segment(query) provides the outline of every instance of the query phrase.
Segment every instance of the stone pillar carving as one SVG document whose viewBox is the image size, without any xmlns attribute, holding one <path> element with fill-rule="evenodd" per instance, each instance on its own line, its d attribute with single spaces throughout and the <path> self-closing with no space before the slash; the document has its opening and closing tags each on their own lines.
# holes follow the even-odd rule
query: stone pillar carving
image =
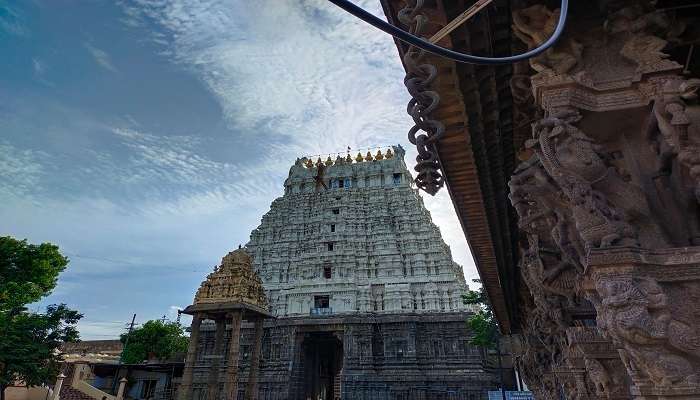
<svg viewBox="0 0 700 400">
<path fill-rule="evenodd" d="M 201 322 L 201 316 L 198 314 L 194 314 L 191 325 L 191 330 L 182 379 L 181 383 L 178 390 L 178 396 L 179 400 L 190 400 L 192 397 L 192 388 L 194 368 L 197 356 L 197 351 Z"/>
<path fill-rule="evenodd" d="M 231 319 L 231 336 L 229 348 L 225 386 L 226 400 L 236 400 L 238 393 L 238 374 L 239 364 L 240 342 L 240 334 L 242 319 L 242 311 L 235 311 L 229 314 Z"/>
<path fill-rule="evenodd" d="M 700 315 L 697 311 L 697 305 L 700 300 L 700 247 L 652 250 L 621 248 L 605 252 L 592 252 L 589 257 L 590 278 L 587 288 L 598 312 L 598 326 L 617 346 L 620 357 L 633 383 L 632 394 L 638 399 L 690 399 L 700 397 Z"/>
<path fill-rule="evenodd" d="M 555 396 L 547 382 L 552 376 L 569 398 L 658 400 L 700 398 L 700 317 L 687 309 L 700 301 L 700 275 L 693 270 L 700 262 L 700 248 L 686 246 L 700 245 L 700 155 L 700 110 L 697 79 L 685 80 L 680 74 L 682 66 L 662 50 L 671 49 L 689 22 L 643 2 L 605 2 L 598 26 L 586 31 L 571 29 L 554 47 L 529 61 L 535 75 L 519 74 L 513 87 L 516 107 L 534 120 L 531 138 L 519 150 L 521 162 L 510 182 L 511 200 L 528 241 L 522 241 L 521 273 L 531 295 L 524 300 L 523 371 L 534 391 L 543 399 Z M 514 33 L 531 49 L 550 36 L 559 12 L 539 5 L 513 12 Z M 532 91 L 532 104 L 540 110 L 531 110 L 529 87 Z"/>
<path fill-rule="evenodd" d="M 573 369 L 583 372 L 585 379 L 576 387 L 577 393 L 587 391 L 589 399 L 630 399 L 629 382 L 624 366 L 621 361 L 615 344 L 610 340 L 602 336 L 601 332 L 595 327 L 570 327 L 566 331 L 571 356 L 567 359 Z"/>
<path fill-rule="evenodd" d="M 257 400 L 258 396 L 258 380 L 260 357 L 263 335 L 263 319 L 258 319 L 255 321 L 254 336 L 252 344 L 253 348 L 251 354 L 249 374 L 248 380 L 245 393 L 245 400 Z"/>
<path fill-rule="evenodd" d="M 218 318 L 215 321 L 216 323 L 215 342 L 213 352 L 211 365 L 209 371 L 207 398 L 209 400 L 215 400 L 218 398 L 219 390 L 219 379 L 220 361 L 223 356 L 222 351 L 226 321 L 222 319 Z"/>
</svg>

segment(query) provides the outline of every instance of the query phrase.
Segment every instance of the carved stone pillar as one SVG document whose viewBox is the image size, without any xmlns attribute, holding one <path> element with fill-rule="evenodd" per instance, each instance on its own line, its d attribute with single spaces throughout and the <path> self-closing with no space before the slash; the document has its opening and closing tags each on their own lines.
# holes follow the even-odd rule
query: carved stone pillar
<svg viewBox="0 0 700 400">
<path fill-rule="evenodd" d="M 255 328 L 253 342 L 253 347 L 251 355 L 249 375 L 245 393 L 245 400 L 256 400 L 258 396 L 258 379 L 260 355 L 261 351 L 263 334 L 263 320 L 258 318 L 255 322 Z"/>
<path fill-rule="evenodd" d="M 568 360 L 574 370 L 580 371 L 587 375 L 588 381 L 583 380 L 574 388 L 578 394 L 587 391 L 588 398 L 593 399 L 625 400 L 630 399 L 629 382 L 624 366 L 621 361 L 616 346 L 608 339 L 603 337 L 597 327 L 570 327 L 566 331 L 569 348 L 571 353 Z"/>
<path fill-rule="evenodd" d="M 214 350 L 211 358 L 212 362 L 209 371 L 207 398 L 209 400 L 215 400 L 218 398 L 219 386 L 219 379 L 220 361 L 223 357 L 222 350 L 226 321 L 222 319 L 216 319 L 216 328 Z"/>
<path fill-rule="evenodd" d="M 192 397 L 192 389 L 194 366 L 197 356 L 197 349 L 199 338 L 201 320 L 201 316 L 198 314 L 194 314 L 191 325 L 191 330 L 182 379 L 178 392 L 178 396 L 179 400 L 190 400 Z"/>
<path fill-rule="evenodd" d="M 700 399 L 700 312 L 696 311 L 700 297 L 700 247 L 686 247 L 652 250 L 633 248 L 621 248 L 592 251 L 589 257 L 587 288 L 598 312 L 598 327 L 616 344 L 621 359 L 632 381 L 631 393 L 636 400 Z"/>
<path fill-rule="evenodd" d="M 232 330 L 231 331 L 231 338 L 229 348 L 227 367 L 225 386 L 226 400 L 237 400 L 238 388 L 238 377 L 240 345 L 240 333 L 242 318 L 242 311 L 235 311 L 230 314 Z"/>
</svg>

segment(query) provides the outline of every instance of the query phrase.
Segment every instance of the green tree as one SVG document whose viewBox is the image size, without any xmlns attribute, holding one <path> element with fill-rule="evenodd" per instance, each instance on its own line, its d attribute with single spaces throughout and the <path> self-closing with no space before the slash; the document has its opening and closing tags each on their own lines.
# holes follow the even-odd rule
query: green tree
<svg viewBox="0 0 700 400">
<path fill-rule="evenodd" d="M 499 334 L 498 327 L 490 304 L 482 286 L 478 291 L 470 291 L 465 295 L 462 296 L 464 304 L 471 305 L 477 305 L 479 309 L 467 321 L 467 325 L 474 334 L 470 340 L 470 344 L 481 346 L 490 349 L 496 348 L 496 341 Z M 480 280 L 476 279 L 473 281 L 480 284 Z"/>
<path fill-rule="evenodd" d="M 77 341 L 79 337 L 76 325 L 82 315 L 75 311 L 67 308 L 64 304 L 48 306 L 45 313 L 32 313 L 27 310 L 26 305 L 38 301 L 49 294 L 56 286 L 59 274 L 67 267 L 68 259 L 61 255 L 57 246 L 47 243 L 38 245 L 28 244 L 26 240 L 19 240 L 9 237 L 0 237 L 0 333 L 0 400 L 4 400 L 5 388 L 16 380 L 20 380 L 30 386 L 51 382 L 55 379 L 62 359 L 58 350 L 62 342 Z"/>
<path fill-rule="evenodd" d="M 120 339 L 122 343 L 127 343 L 122 354 L 122 361 L 127 364 L 134 363 L 139 363 L 147 359 L 152 356 L 160 360 L 164 360 L 179 352 L 186 352 L 188 345 L 188 339 L 184 334 L 183 328 L 179 323 L 173 322 L 166 322 L 159 320 L 150 320 L 140 327 L 135 329 L 130 333 L 122 334 Z"/>
</svg>

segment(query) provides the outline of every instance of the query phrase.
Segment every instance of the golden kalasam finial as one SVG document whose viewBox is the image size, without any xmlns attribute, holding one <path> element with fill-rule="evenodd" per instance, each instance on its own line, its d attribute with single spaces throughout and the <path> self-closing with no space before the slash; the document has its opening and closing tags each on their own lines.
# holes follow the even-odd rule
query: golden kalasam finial
<svg viewBox="0 0 700 400">
<path fill-rule="evenodd" d="M 323 163 L 320 158 L 321 157 L 318 157 L 316 162 L 316 166 L 322 165 Z"/>
<path fill-rule="evenodd" d="M 384 159 L 384 155 L 382 153 L 380 149 L 379 149 L 376 154 L 375 156 L 375 160 L 380 160 Z"/>
<path fill-rule="evenodd" d="M 385 157 L 386 159 L 390 159 L 393 158 L 393 153 L 391 149 L 392 148 L 389 148 L 386 153 Z"/>
<path fill-rule="evenodd" d="M 306 160 L 305 166 L 308 168 L 313 168 L 314 164 L 312 159 L 310 158 Z"/>
<path fill-rule="evenodd" d="M 326 166 L 331 166 L 333 165 L 333 161 L 330 156 L 331 155 L 329 155 L 326 160 L 325 163 Z"/>
<path fill-rule="evenodd" d="M 351 164 L 353 160 L 350 154 L 348 153 L 345 159 L 345 161 L 347 164 Z"/>
<path fill-rule="evenodd" d="M 364 160 L 362 155 L 359 151 L 355 159 L 355 161 L 359 163 L 363 162 L 363 160 Z"/>
<path fill-rule="evenodd" d="M 341 154 L 338 154 L 334 162 L 334 164 L 339 165 L 344 163 L 344 158 L 339 155 Z"/>
<path fill-rule="evenodd" d="M 365 158 L 365 161 L 372 161 L 373 159 L 373 158 L 370 151 L 367 151 Z"/>
</svg>

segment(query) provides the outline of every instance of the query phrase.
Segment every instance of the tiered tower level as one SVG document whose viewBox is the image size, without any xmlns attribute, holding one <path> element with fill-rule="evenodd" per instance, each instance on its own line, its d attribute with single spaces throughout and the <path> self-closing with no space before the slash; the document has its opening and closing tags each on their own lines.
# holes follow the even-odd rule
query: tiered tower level
<svg viewBox="0 0 700 400">
<path fill-rule="evenodd" d="M 261 278 L 271 304 L 271 311 L 278 316 L 299 316 L 354 313 L 451 312 L 465 310 L 460 297 L 467 289 L 461 266 L 453 261 L 450 251 L 413 184 L 404 160 L 404 150 L 397 146 L 383 153 L 370 154 L 322 159 L 299 158 L 291 168 L 284 184 L 286 193 L 272 202 L 270 211 L 263 216 L 260 226 L 253 231 L 247 249 L 253 257 L 253 266 Z"/>
</svg>

